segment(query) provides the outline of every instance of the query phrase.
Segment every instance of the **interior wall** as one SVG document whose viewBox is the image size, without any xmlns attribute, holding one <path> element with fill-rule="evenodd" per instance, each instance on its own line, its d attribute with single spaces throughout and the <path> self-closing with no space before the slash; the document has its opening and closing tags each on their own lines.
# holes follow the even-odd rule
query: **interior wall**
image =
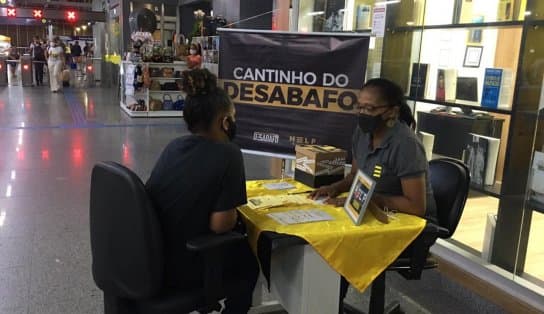
<svg viewBox="0 0 544 314">
<path fill-rule="evenodd" d="M 184 5 L 179 8 L 180 24 L 181 29 L 178 31 L 182 34 L 187 38 L 191 35 L 195 21 L 194 15 L 194 11 L 199 10 L 203 10 L 208 17 L 212 9 L 211 3 L 203 2 L 191 3 L 193 4 Z M 214 16 L 216 13 L 214 10 Z"/>
<path fill-rule="evenodd" d="M 272 30 L 272 20 L 273 0 L 240 0 L 240 22 L 234 27 L 238 28 L 253 29 Z"/>
<path fill-rule="evenodd" d="M 226 19 L 228 23 L 237 22 L 240 18 L 240 0 L 213 0 L 212 6 L 214 12 L 214 16 L 220 16 Z"/>
</svg>

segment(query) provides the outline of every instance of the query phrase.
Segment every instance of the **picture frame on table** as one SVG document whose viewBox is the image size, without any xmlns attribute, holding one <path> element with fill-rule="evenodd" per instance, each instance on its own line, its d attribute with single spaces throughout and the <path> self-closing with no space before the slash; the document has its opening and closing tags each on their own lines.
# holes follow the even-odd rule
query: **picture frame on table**
<svg viewBox="0 0 544 314">
<path fill-rule="evenodd" d="M 344 209 L 347 214 L 351 219 L 356 226 L 361 224 L 366 211 L 369 205 L 377 182 L 360 170 L 357 173 L 351 186 L 349 194 L 346 200 L 344 205 Z"/>
<path fill-rule="evenodd" d="M 480 67 L 480 64 L 483 50 L 483 46 L 477 46 L 467 45 L 464 58 L 463 66 L 465 67 L 469 67 L 476 68 Z"/>
</svg>

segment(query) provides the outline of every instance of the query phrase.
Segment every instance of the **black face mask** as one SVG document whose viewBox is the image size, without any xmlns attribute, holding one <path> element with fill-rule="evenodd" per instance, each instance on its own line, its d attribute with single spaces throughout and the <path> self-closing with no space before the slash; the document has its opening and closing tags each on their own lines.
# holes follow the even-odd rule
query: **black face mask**
<svg viewBox="0 0 544 314">
<path fill-rule="evenodd" d="M 375 116 L 364 114 L 359 114 L 358 119 L 358 123 L 359 127 L 363 133 L 372 133 L 378 129 L 384 122 L 383 118 L 382 120 L 382 115 Z"/>
<path fill-rule="evenodd" d="M 224 131 L 231 142 L 232 141 L 233 141 L 236 135 L 236 124 L 231 117 L 228 117 L 227 119 L 228 125 L 228 129 Z"/>
</svg>

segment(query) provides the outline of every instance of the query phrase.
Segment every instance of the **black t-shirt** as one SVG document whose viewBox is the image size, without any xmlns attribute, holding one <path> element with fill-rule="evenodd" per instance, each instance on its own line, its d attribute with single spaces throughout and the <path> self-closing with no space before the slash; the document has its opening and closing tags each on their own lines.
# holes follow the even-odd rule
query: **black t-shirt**
<svg viewBox="0 0 544 314">
<path fill-rule="evenodd" d="M 35 61 L 46 61 L 44 49 L 40 46 L 34 46 L 33 49 L 33 56 Z"/>
<path fill-rule="evenodd" d="M 78 45 L 74 45 L 71 49 L 71 55 L 77 57 L 81 56 L 82 52 L 82 50 L 80 46 Z"/>
<path fill-rule="evenodd" d="M 146 188 L 157 211 L 164 236 L 166 265 L 165 274 L 166 283 L 170 286 L 186 286 L 188 282 L 198 281 L 202 278 L 200 260 L 185 249 L 186 241 L 200 235 L 208 234 L 212 232 L 209 228 L 210 213 L 230 210 L 247 202 L 244 167 L 242 155 L 240 149 L 232 143 L 223 143 L 212 141 L 196 135 L 191 135 L 173 140 L 163 151 L 153 170 L 149 179 L 146 184 Z"/>
<path fill-rule="evenodd" d="M 426 183 L 426 201 L 427 207 L 425 213 L 425 218 L 433 222 L 437 221 L 437 214 L 436 205 L 429 177 L 429 167 L 424 148 L 414 132 L 405 123 L 397 122 L 393 127 L 388 129 L 386 134 L 380 146 L 372 150 L 370 147 L 371 139 L 369 134 L 363 133 L 359 127 L 356 127 L 352 141 L 352 149 L 353 155 L 357 162 L 357 166 L 366 174 L 373 177 L 376 182 L 375 192 L 387 195 L 403 195 L 401 179 L 424 175 Z"/>
</svg>

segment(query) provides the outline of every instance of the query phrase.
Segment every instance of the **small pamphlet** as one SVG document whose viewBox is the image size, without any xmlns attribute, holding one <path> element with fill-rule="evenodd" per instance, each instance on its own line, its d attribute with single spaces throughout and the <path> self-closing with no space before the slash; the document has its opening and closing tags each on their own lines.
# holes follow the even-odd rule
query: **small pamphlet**
<svg viewBox="0 0 544 314">
<path fill-rule="evenodd" d="M 260 210 L 283 206 L 292 205 L 322 205 L 319 200 L 313 201 L 315 200 L 310 199 L 304 194 L 296 194 L 294 195 L 268 195 L 249 198 L 247 204 L 250 209 L 256 210 Z"/>
<path fill-rule="evenodd" d="M 263 184 L 264 187 L 269 190 L 283 190 L 294 189 L 295 187 L 294 185 L 288 182 L 274 182 L 276 183 L 271 183 Z"/>
<path fill-rule="evenodd" d="M 307 210 L 294 210 L 285 212 L 268 214 L 268 216 L 283 225 L 288 225 L 306 223 L 324 221 L 328 221 L 335 220 L 330 215 L 323 211 L 314 209 Z"/>
</svg>

